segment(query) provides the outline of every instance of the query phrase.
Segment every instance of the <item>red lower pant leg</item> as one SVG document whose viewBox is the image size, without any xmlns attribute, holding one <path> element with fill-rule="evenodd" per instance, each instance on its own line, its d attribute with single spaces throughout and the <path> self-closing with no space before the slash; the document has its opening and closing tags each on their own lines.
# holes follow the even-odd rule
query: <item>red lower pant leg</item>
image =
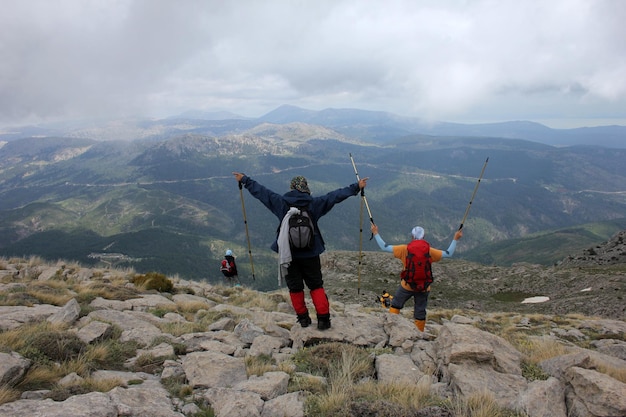
<svg viewBox="0 0 626 417">
<path fill-rule="evenodd" d="M 327 296 L 325 292 L 324 288 L 318 288 L 310 291 L 311 295 L 312 301 L 314 305 L 318 316 L 325 315 L 329 314 L 329 304 Z"/>
<path fill-rule="evenodd" d="M 305 301 L 305 295 L 304 291 L 299 291 L 297 292 L 289 292 L 290 296 L 293 307 L 297 315 L 307 314 L 308 312 Z"/>
</svg>

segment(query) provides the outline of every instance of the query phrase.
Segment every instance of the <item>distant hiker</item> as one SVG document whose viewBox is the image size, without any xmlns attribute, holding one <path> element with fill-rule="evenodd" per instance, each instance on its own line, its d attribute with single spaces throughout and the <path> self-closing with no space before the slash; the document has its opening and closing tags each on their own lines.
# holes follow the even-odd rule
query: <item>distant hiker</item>
<svg viewBox="0 0 626 417">
<path fill-rule="evenodd" d="M 391 304 L 391 300 L 393 299 L 393 296 L 388 293 L 387 290 L 383 290 L 382 294 L 378 299 L 378 300 L 384 308 L 389 308 Z"/>
<path fill-rule="evenodd" d="M 456 232 L 450 245 L 446 251 L 432 248 L 424 239 L 424 228 L 417 226 L 410 231 L 413 239 L 409 244 L 397 245 L 387 245 L 378 233 L 378 227 L 372 223 L 371 230 L 378 245 L 383 251 L 393 253 L 394 257 L 402 261 L 404 268 L 401 275 L 401 281 L 391 302 L 389 313 L 398 314 L 410 297 L 414 297 L 414 322 L 417 328 L 423 332 L 425 328 L 426 318 L 426 310 L 432 275 L 430 268 L 431 262 L 437 262 L 444 258 L 452 257 L 455 251 L 457 242 L 463 234 L 461 229 Z"/>
<path fill-rule="evenodd" d="M 228 249 L 225 254 L 224 258 L 221 262 L 220 270 L 226 278 L 228 283 L 232 285 L 239 285 L 237 266 L 236 265 L 235 258 L 232 251 Z"/>
<path fill-rule="evenodd" d="M 323 330 L 331 327 L 329 302 L 323 286 L 323 281 L 321 269 L 320 255 L 325 249 L 325 244 L 317 224 L 318 220 L 332 209 L 334 205 L 339 203 L 351 196 L 357 195 L 365 186 L 368 178 L 361 179 L 358 183 L 332 191 L 320 197 L 312 197 L 305 176 L 296 176 L 291 181 L 289 191 L 283 195 L 273 192 L 249 177 L 242 173 L 233 172 L 235 179 L 244 185 L 251 195 L 264 204 L 280 221 L 279 233 L 271 248 L 279 254 L 279 274 L 286 281 L 293 307 L 297 315 L 297 320 L 302 327 L 308 327 L 312 322 L 305 301 L 304 284 L 309 288 L 312 301 L 316 311 L 318 323 L 318 329 Z M 305 211 L 310 217 L 312 224 L 313 240 L 310 247 L 298 248 L 292 246 L 294 242 L 289 235 L 290 230 L 289 219 Z"/>
</svg>

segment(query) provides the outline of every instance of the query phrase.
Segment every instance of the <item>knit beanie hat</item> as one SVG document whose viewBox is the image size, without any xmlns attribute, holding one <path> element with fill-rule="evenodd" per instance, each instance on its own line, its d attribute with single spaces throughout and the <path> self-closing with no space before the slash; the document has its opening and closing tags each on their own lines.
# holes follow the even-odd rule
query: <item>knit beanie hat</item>
<svg viewBox="0 0 626 417">
<path fill-rule="evenodd" d="M 225 254 L 225 256 L 232 256 L 233 254 L 231 250 L 229 249 L 228 249 Z"/>
<path fill-rule="evenodd" d="M 309 194 L 310 194 L 310 190 L 309 190 L 306 178 L 302 176 L 295 176 L 291 181 L 290 188 L 293 189 Z"/>
<path fill-rule="evenodd" d="M 423 238 L 425 233 L 423 228 L 419 226 L 417 226 L 413 228 L 411 233 L 413 238 L 414 239 L 418 240 Z"/>
</svg>

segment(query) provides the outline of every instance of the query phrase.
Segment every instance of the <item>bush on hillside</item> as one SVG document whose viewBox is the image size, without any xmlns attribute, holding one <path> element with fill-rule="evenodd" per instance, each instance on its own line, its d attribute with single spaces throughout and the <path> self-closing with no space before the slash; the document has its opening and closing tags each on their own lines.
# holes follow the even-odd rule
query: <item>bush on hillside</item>
<svg viewBox="0 0 626 417">
<path fill-rule="evenodd" d="M 146 290 L 156 290 L 160 292 L 172 292 L 174 286 L 171 280 L 169 279 L 163 274 L 155 272 L 150 272 L 148 273 L 135 275 L 132 280 L 133 284 Z"/>
<path fill-rule="evenodd" d="M 67 361 L 77 358 L 86 348 L 86 344 L 73 333 L 65 331 L 46 331 L 33 335 L 33 340 L 31 340 L 25 356 L 35 359 L 41 355 L 52 361 Z"/>
</svg>

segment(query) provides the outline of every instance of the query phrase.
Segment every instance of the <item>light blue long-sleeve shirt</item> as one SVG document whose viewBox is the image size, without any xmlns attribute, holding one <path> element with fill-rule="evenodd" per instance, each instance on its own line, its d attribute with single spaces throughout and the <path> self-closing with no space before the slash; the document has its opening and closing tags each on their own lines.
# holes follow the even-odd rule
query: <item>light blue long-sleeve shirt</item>
<svg viewBox="0 0 626 417">
<path fill-rule="evenodd" d="M 374 235 L 374 236 L 377 243 L 381 250 L 386 252 L 393 253 L 393 245 L 387 245 L 379 234 Z M 442 251 L 442 258 L 448 258 L 452 257 L 456 249 L 457 241 L 453 239 L 449 246 L 447 250 Z"/>
</svg>

